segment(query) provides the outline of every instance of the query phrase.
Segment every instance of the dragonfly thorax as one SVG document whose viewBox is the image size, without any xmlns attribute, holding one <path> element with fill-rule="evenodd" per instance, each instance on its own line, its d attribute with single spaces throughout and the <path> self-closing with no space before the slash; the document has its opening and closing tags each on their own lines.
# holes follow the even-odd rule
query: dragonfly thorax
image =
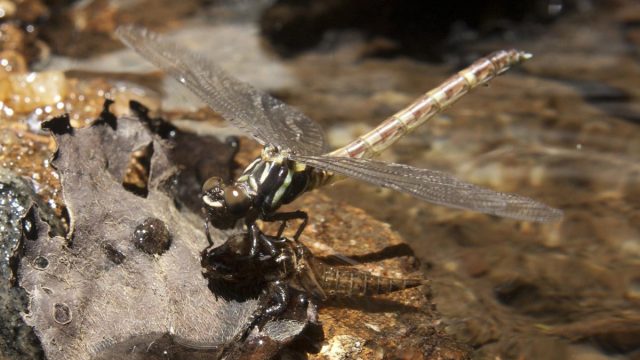
<svg viewBox="0 0 640 360">
<path fill-rule="evenodd" d="M 284 150 L 280 150 L 280 149 L 274 146 L 270 145 L 266 145 L 263 149 L 261 153 L 260 158 L 264 161 L 273 162 L 279 164 L 283 164 L 288 157 L 288 151 Z"/>
<path fill-rule="evenodd" d="M 216 177 L 207 180 L 203 186 L 202 198 L 204 207 L 208 218 L 215 227 L 223 229 L 234 228 L 240 219 L 244 219 L 247 224 L 274 212 L 283 204 L 288 203 L 310 188 L 312 173 L 310 168 L 287 159 L 285 154 L 278 151 L 274 148 L 267 147 L 259 158 L 255 159 L 232 185 L 225 185 L 221 179 Z"/>
</svg>

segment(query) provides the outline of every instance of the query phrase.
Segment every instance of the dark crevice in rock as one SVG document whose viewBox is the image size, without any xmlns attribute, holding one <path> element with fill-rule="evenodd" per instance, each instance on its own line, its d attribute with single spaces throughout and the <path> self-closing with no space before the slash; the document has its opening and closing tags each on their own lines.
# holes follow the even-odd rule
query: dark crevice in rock
<svg viewBox="0 0 640 360">
<path fill-rule="evenodd" d="M 152 156 L 154 151 L 153 142 L 151 142 L 146 145 L 140 147 L 132 152 L 127 166 L 122 184 L 124 188 L 132 193 L 141 197 L 147 197 L 149 191 L 148 186 L 149 176 Z"/>
<path fill-rule="evenodd" d="M 35 218 L 37 210 L 37 205 L 32 205 L 29 210 L 22 220 L 22 234 L 25 239 L 33 241 L 37 239 L 38 234 L 38 230 L 36 225 Z"/>
</svg>

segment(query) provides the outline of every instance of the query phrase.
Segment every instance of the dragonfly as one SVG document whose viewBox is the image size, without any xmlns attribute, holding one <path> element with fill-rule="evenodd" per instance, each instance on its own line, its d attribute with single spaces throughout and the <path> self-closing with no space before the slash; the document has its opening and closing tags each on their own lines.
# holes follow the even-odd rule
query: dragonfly
<svg viewBox="0 0 640 360">
<path fill-rule="evenodd" d="M 381 123 L 376 127 L 347 145 L 330 153 L 320 125 L 296 109 L 260 90 L 231 76 L 219 66 L 206 58 L 143 28 L 130 25 L 117 28 L 116 33 L 120 40 L 144 58 L 174 78 L 195 94 L 217 113 L 233 125 L 251 136 L 264 146 L 260 156 L 251 163 L 233 183 L 227 184 L 220 178 L 214 176 L 203 183 L 202 198 L 206 218 L 205 227 L 210 243 L 209 224 L 220 229 L 230 229 L 245 225 L 253 236 L 250 256 L 256 256 L 262 238 L 255 221 L 282 221 L 278 236 L 282 233 L 286 221 L 297 219 L 302 221 L 294 237 L 297 241 L 309 219 L 303 211 L 278 212 L 281 205 L 289 203 L 304 193 L 344 178 L 353 178 L 408 194 L 425 201 L 454 208 L 470 210 L 524 221 L 545 222 L 557 220 L 563 215 L 561 211 L 529 198 L 515 194 L 498 192 L 465 182 L 445 172 L 380 161 L 373 158 L 405 135 L 446 109 L 471 90 L 487 83 L 513 66 L 531 58 L 530 54 L 514 49 L 497 51 L 474 62 Z"/>
</svg>

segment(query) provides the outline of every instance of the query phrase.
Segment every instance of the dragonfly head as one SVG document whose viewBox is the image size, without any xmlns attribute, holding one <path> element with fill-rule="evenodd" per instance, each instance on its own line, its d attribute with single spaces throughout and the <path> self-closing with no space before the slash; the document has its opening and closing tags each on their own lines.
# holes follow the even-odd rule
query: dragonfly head
<svg viewBox="0 0 640 360">
<path fill-rule="evenodd" d="M 245 217 L 250 210 L 252 205 L 251 198 L 247 195 L 245 191 L 235 184 L 231 185 L 226 185 L 220 177 L 210 177 L 204 184 L 202 190 L 202 198 L 208 219 L 214 227 L 221 229 L 227 229 L 232 228 L 236 225 L 237 221 Z"/>
</svg>

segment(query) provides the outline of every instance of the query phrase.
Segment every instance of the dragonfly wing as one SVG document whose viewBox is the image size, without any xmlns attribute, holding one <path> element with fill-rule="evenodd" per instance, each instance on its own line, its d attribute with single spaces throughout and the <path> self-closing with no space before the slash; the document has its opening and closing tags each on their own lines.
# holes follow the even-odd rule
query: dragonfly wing
<svg viewBox="0 0 640 360">
<path fill-rule="evenodd" d="M 439 171 L 417 168 L 402 164 L 388 163 L 367 159 L 343 157 L 317 156 L 303 156 L 293 155 L 292 159 L 302 162 L 313 167 L 362 180 L 380 186 L 389 188 L 409 194 L 426 201 L 455 208 L 466 209 L 521 220 L 544 222 L 556 220 L 562 216 L 562 212 L 529 198 L 513 194 L 498 192 L 461 181 L 453 176 Z"/>
<path fill-rule="evenodd" d="M 230 123 L 254 137 L 262 144 L 269 144 L 301 154 L 323 154 L 326 149 L 323 132 L 318 124 L 300 112 L 267 94 L 231 76 L 216 64 L 202 56 L 191 52 L 145 29 L 132 26 L 121 26 L 115 32 L 123 43 L 134 50 L 147 60 L 160 68 L 188 88 Z"/>
</svg>

